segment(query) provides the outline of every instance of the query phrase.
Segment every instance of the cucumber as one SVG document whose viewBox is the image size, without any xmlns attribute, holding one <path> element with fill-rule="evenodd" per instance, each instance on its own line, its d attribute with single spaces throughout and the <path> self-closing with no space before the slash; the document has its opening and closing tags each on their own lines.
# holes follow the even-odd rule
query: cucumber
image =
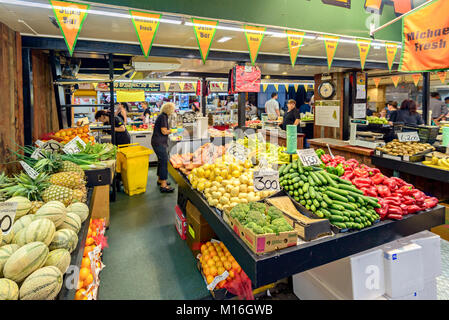
<svg viewBox="0 0 449 320">
<path fill-rule="evenodd" d="M 349 212 L 349 213 L 351 217 L 352 218 L 356 218 L 357 216 L 355 211 L 351 211 L 349 210 L 345 212 Z"/>
<path fill-rule="evenodd" d="M 347 229 L 346 224 L 342 222 L 333 222 L 331 223 L 341 229 Z"/>
<path fill-rule="evenodd" d="M 302 180 L 299 181 L 299 185 L 301 188 L 304 184 L 304 181 Z"/>
<path fill-rule="evenodd" d="M 300 177 L 302 181 L 307 182 L 308 182 L 308 181 L 307 177 L 303 174 L 301 174 Z"/>
<path fill-rule="evenodd" d="M 333 215 L 345 216 L 343 214 L 343 211 L 341 211 L 334 209 L 330 208 L 332 209 L 327 210 Z"/>
<path fill-rule="evenodd" d="M 299 202 L 300 200 L 300 198 L 298 197 L 294 197 L 295 201 Z"/>
<path fill-rule="evenodd" d="M 324 175 L 321 174 L 321 172 L 315 172 L 315 174 L 322 183 L 322 185 L 326 185 L 328 183 L 326 178 L 322 176 Z"/>
<path fill-rule="evenodd" d="M 346 196 L 350 202 L 355 203 L 357 202 L 355 198 L 349 195 Z"/>
<path fill-rule="evenodd" d="M 353 229 L 353 222 L 351 221 L 347 221 L 349 222 L 345 222 L 346 227 L 350 229 Z"/>
<path fill-rule="evenodd" d="M 337 204 L 345 208 L 345 209 L 352 210 L 356 210 L 356 206 L 350 203 L 339 201 L 337 201 L 337 200 L 332 203 Z"/>
<path fill-rule="evenodd" d="M 328 204 L 324 201 L 321 201 L 320 204 L 322 208 L 328 208 Z"/>
<path fill-rule="evenodd" d="M 324 218 L 324 212 L 323 214 L 320 210 L 316 210 L 315 213 L 319 218 Z"/>
<path fill-rule="evenodd" d="M 343 202 L 347 201 L 346 198 L 340 195 L 328 190 L 328 191 L 325 192 L 326 195 L 335 200 L 338 200 Z"/>
<path fill-rule="evenodd" d="M 313 203 L 311 199 L 308 199 L 306 202 L 309 206 L 313 204 L 311 203 Z"/>
<path fill-rule="evenodd" d="M 297 161 L 297 169 L 300 174 L 303 174 L 304 170 L 301 162 L 299 158 Z"/>
<path fill-rule="evenodd" d="M 289 179 L 292 179 L 293 181 L 293 179 L 298 177 L 299 179 L 299 174 L 295 172 L 295 173 L 290 174 Z"/>
<path fill-rule="evenodd" d="M 279 176 L 282 176 L 283 174 L 284 169 L 287 167 L 287 164 L 284 164 L 280 167 L 279 172 Z"/>
<path fill-rule="evenodd" d="M 310 186 L 308 182 L 307 182 L 303 185 L 302 189 L 304 193 L 308 193 L 309 187 Z"/>
<path fill-rule="evenodd" d="M 327 209 L 323 208 L 320 209 L 320 210 L 324 215 L 327 219 L 328 218 L 332 215 L 331 214 Z"/>
<path fill-rule="evenodd" d="M 316 192 L 316 199 L 320 202 L 324 201 L 323 200 L 322 196 L 320 192 Z"/>
<path fill-rule="evenodd" d="M 334 204 L 333 202 L 331 206 L 330 204 L 330 208 L 341 211 L 344 211 L 345 209 L 344 207 L 334 202 Z"/>
<path fill-rule="evenodd" d="M 299 183 L 299 181 L 301 181 L 300 177 L 298 176 L 292 178 L 293 183 Z"/>
<path fill-rule="evenodd" d="M 379 204 L 377 199 L 375 198 L 364 196 L 361 197 L 364 199 L 365 203 L 366 202 L 373 207 L 377 208 L 381 208 L 381 205 Z"/>
<path fill-rule="evenodd" d="M 333 200 L 328 197 L 327 194 L 324 193 L 323 196 L 323 200 L 329 205 L 331 205 L 333 202 Z"/>
<path fill-rule="evenodd" d="M 316 184 L 314 180 L 310 174 L 308 177 L 308 181 L 311 186 L 315 186 Z"/>
<path fill-rule="evenodd" d="M 301 205 L 305 206 L 306 204 L 306 200 L 301 200 L 300 203 Z"/>
<path fill-rule="evenodd" d="M 292 168 L 287 172 L 292 173 L 296 172 L 294 171 L 296 170 Z"/>
<path fill-rule="evenodd" d="M 294 196 L 297 197 L 299 196 L 299 194 L 297 190 L 296 189 L 293 193 Z"/>
<path fill-rule="evenodd" d="M 338 185 L 327 172 L 324 171 L 320 174 L 322 174 L 324 178 L 326 178 L 327 181 L 329 185 L 333 187 L 338 188 Z"/>
<path fill-rule="evenodd" d="M 303 188 L 298 188 L 297 191 L 299 194 L 299 195 L 303 195 L 304 193 L 302 189 Z"/>
<path fill-rule="evenodd" d="M 328 191 L 331 191 L 342 196 L 346 196 L 348 195 L 348 191 L 339 189 L 337 188 L 331 187 L 327 187 Z"/>
<path fill-rule="evenodd" d="M 313 213 L 314 212 L 318 209 L 312 204 L 310 207 L 310 209 Z"/>
<path fill-rule="evenodd" d="M 350 221 L 349 217 L 345 216 L 343 216 L 344 220 L 344 222 L 349 222 Z"/>
<path fill-rule="evenodd" d="M 297 170 L 298 166 L 297 167 L 297 162 L 292 162 L 292 169 Z"/>
<path fill-rule="evenodd" d="M 354 192 L 355 193 L 359 193 L 357 194 L 363 195 L 363 191 L 359 190 L 355 187 L 353 185 L 349 186 L 348 184 L 338 184 L 338 188 L 341 189 Z"/>
<path fill-rule="evenodd" d="M 330 221 L 333 222 L 344 222 L 344 218 L 341 216 L 335 215 L 331 215 L 329 218 Z"/>
<path fill-rule="evenodd" d="M 354 220 L 355 222 L 360 223 L 363 221 L 358 217 L 357 216 Z"/>
<path fill-rule="evenodd" d="M 319 208 L 320 207 L 320 203 L 316 200 L 318 199 L 313 199 L 313 203 L 315 207 Z"/>
<path fill-rule="evenodd" d="M 305 205 L 305 208 L 308 210 L 310 210 L 310 206 L 309 205 Z"/>
<path fill-rule="evenodd" d="M 299 188 L 299 183 L 294 183 L 293 186 L 296 190 L 297 189 Z"/>
<path fill-rule="evenodd" d="M 336 179 L 338 183 L 347 184 L 345 185 L 353 186 L 352 182 L 341 178 L 340 177 L 336 177 L 338 178 Z"/>
<path fill-rule="evenodd" d="M 310 199 L 310 194 L 307 192 L 304 193 L 304 198 L 306 199 Z"/>
<path fill-rule="evenodd" d="M 316 193 L 313 186 L 310 186 L 309 189 L 309 193 L 311 198 L 314 199 L 316 198 Z"/>
<path fill-rule="evenodd" d="M 313 179 L 316 185 L 321 186 L 319 185 L 323 185 L 322 184 L 321 180 L 317 177 L 315 172 L 311 172 L 310 175 Z"/>
</svg>

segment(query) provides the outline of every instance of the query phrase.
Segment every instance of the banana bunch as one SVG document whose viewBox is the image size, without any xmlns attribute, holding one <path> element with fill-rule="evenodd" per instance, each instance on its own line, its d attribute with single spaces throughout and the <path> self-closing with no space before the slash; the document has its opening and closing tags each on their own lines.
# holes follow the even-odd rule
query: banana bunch
<svg viewBox="0 0 449 320">
<path fill-rule="evenodd" d="M 447 158 L 439 158 L 434 156 L 433 158 L 432 156 L 432 160 L 428 161 L 423 161 L 422 163 L 425 165 L 436 168 L 445 170 L 449 170 L 449 162 Z"/>
</svg>

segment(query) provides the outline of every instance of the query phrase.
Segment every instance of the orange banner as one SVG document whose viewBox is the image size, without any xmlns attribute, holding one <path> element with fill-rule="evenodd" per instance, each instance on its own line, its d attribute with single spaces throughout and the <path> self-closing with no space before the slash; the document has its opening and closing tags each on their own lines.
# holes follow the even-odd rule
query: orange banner
<svg viewBox="0 0 449 320">
<path fill-rule="evenodd" d="M 336 36 L 324 35 L 326 52 L 329 71 L 330 69 L 333 61 L 338 45 L 340 37 Z"/>
<path fill-rule="evenodd" d="M 205 64 L 212 43 L 215 35 L 217 24 L 218 26 L 218 21 L 210 20 L 196 19 L 192 18 L 192 22 L 194 25 L 194 30 L 200 51 L 203 62 Z"/>
<path fill-rule="evenodd" d="M 300 48 L 304 38 L 305 32 L 297 32 L 289 30 L 286 31 L 287 35 L 287 38 L 290 56 L 292 66 L 294 67 L 296 63 L 297 57 L 300 50 Z"/>
<path fill-rule="evenodd" d="M 389 70 L 391 73 L 393 65 L 398 49 L 398 44 L 394 43 L 386 43 L 385 46 L 386 50 L 386 54 L 388 65 Z"/>
<path fill-rule="evenodd" d="M 375 85 L 377 89 L 381 80 L 381 78 L 373 78 L 373 80 L 375 84 Z"/>
<path fill-rule="evenodd" d="M 150 53 L 153 41 L 159 25 L 161 14 L 156 14 L 137 11 L 129 10 L 132 20 L 134 26 L 141 46 L 142 51 L 145 57 L 148 58 Z"/>
<path fill-rule="evenodd" d="M 261 27 L 251 26 L 245 25 L 244 30 L 245 28 L 245 34 L 248 46 L 250 57 L 253 66 L 255 63 L 262 41 L 264 37 L 266 28 L 265 27 Z"/>
<path fill-rule="evenodd" d="M 400 79 L 400 76 L 391 76 L 391 78 L 395 87 L 397 87 Z"/>
<path fill-rule="evenodd" d="M 437 72 L 437 74 L 442 84 L 445 84 L 446 78 L 447 73 L 444 71 L 442 72 Z"/>
<path fill-rule="evenodd" d="M 412 77 L 415 85 L 417 88 L 421 77 L 421 74 L 412 74 Z"/>
<path fill-rule="evenodd" d="M 365 65 L 367 57 L 369 53 L 371 46 L 371 42 L 373 41 L 369 40 L 357 39 L 357 47 L 358 45 L 360 59 L 361 65 L 362 70 L 364 70 Z"/>
<path fill-rule="evenodd" d="M 402 38 L 403 40 L 401 61 L 399 70 L 403 72 L 420 72 L 444 70 L 449 68 L 449 5 L 449 1 L 445 0 L 433 0 L 420 9 L 405 16 L 403 20 Z"/>
<path fill-rule="evenodd" d="M 50 3 L 53 9 L 55 16 L 57 22 L 62 33 L 69 51 L 70 55 L 72 55 L 76 44 L 79 33 L 83 25 L 85 19 L 88 13 L 89 5 L 79 4 L 71 2 L 50 0 Z"/>
</svg>

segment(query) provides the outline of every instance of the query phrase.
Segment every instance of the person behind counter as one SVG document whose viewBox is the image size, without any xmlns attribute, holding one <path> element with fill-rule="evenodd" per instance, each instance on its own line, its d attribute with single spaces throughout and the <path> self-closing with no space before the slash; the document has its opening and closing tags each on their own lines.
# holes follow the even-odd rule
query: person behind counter
<svg viewBox="0 0 449 320">
<path fill-rule="evenodd" d="M 172 192 L 175 190 L 169 186 L 171 184 L 167 181 L 168 175 L 168 171 L 167 167 L 168 161 L 168 136 L 170 133 L 169 120 L 169 116 L 175 112 L 175 105 L 169 102 L 164 104 L 161 109 L 161 112 L 157 118 L 155 122 L 151 143 L 152 147 L 155 152 L 158 159 L 157 172 L 158 179 L 156 184 L 160 185 L 160 193 L 166 193 Z"/>
<path fill-rule="evenodd" d="M 190 106 L 191 106 L 192 111 L 196 113 L 201 111 L 200 104 L 197 100 L 198 99 L 194 99 Z"/>
<path fill-rule="evenodd" d="M 304 114 L 308 112 L 311 112 L 312 110 L 310 103 L 311 98 L 306 97 L 303 105 L 301 105 L 299 109 L 299 113 Z"/>
<path fill-rule="evenodd" d="M 300 112 L 298 108 L 296 108 L 296 101 L 292 99 L 289 99 L 287 103 L 287 111 L 284 115 L 283 118 L 283 122 L 281 126 L 282 129 L 285 130 L 287 125 L 293 125 L 298 126 L 300 122 Z"/>
<path fill-rule="evenodd" d="M 420 125 L 424 124 L 423 118 L 422 117 L 417 111 L 417 106 L 414 100 L 404 100 L 401 105 L 400 109 L 395 113 L 391 115 L 390 120 L 392 122 L 401 122 L 405 124 L 406 125 Z"/>
<path fill-rule="evenodd" d="M 118 116 L 114 116 L 115 128 L 115 144 L 117 145 L 130 144 L 131 139 L 129 134 L 122 119 Z M 95 113 L 95 118 L 96 120 L 101 122 L 105 125 L 110 125 L 110 112 L 106 110 L 100 110 Z M 110 134 L 110 130 L 105 130 L 106 132 Z"/>
<path fill-rule="evenodd" d="M 115 105 L 115 116 L 118 116 L 126 126 L 127 123 L 127 114 L 129 111 L 129 107 L 127 103 L 118 103 L 116 104 Z"/>
<path fill-rule="evenodd" d="M 439 93 L 437 92 L 432 92 L 430 101 L 429 108 L 432 112 L 431 116 L 436 125 L 439 125 L 439 122 L 445 118 L 448 114 L 448 108 L 446 104 L 441 101 L 441 97 Z"/>
<path fill-rule="evenodd" d="M 148 105 L 148 103 L 147 101 L 143 101 L 141 104 L 142 108 L 143 108 L 143 112 L 142 119 L 145 123 L 146 121 L 147 115 L 149 119 L 151 116 L 151 111 Z"/>
<path fill-rule="evenodd" d="M 266 102 L 265 105 L 265 113 L 267 113 L 268 117 L 269 120 L 273 120 L 278 118 L 280 116 L 279 105 L 278 100 L 277 102 L 278 96 L 278 94 L 274 92 L 274 93 L 271 94 L 271 99 Z"/>
</svg>

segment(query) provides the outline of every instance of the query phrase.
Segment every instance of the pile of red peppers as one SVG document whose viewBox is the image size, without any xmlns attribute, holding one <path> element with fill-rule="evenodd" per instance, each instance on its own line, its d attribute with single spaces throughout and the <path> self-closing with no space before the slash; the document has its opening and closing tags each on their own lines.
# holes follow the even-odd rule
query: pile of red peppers
<svg viewBox="0 0 449 320">
<path fill-rule="evenodd" d="M 383 221 L 385 218 L 400 220 L 405 215 L 435 207 L 438 203 L 438 199 L 434 197 L 430 197 L 410 184 L 399 178 L 395 177 L 389 178 L 382 174 L 379 169 L 370 167 L 364 164 L 360 164 L 357 160 L 353 159 L 345 160 L 344 157 L 338 156 L 333 158 L 327 154 L 320 157 L 325 165 L 335 167 L 336 164 L 341 164 L 345 170 L 341 178 L 350 181 L 367 196 L 376 197 L 379 201 L 381 208 L 375 209 Z"/>
</svg>

